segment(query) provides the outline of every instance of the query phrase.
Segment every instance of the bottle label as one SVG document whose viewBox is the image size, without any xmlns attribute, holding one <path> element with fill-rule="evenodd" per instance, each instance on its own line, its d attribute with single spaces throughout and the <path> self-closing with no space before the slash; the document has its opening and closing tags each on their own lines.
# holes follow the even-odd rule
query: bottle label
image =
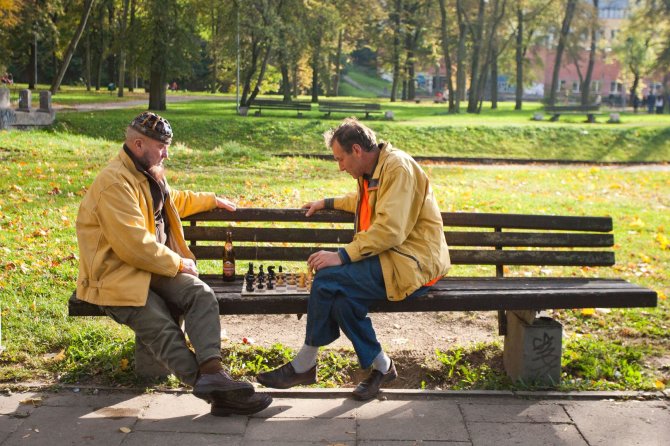
<svg viewBox="0 0 670 446">
<path fill-rule="evenodd" d="M 235 273 L 235 267 L 234 263 L 229 261 L 225 261 L 223 264 L 223 275 L 227 277 L 234 277 Z"/>
</svg>

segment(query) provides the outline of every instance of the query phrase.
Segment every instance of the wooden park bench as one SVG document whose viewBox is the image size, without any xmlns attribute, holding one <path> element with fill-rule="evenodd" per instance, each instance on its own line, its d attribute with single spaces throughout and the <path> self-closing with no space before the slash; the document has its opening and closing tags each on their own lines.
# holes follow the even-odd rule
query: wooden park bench
<svg viewBox="0 0 670 446">
<path fill-rule="evenodd" d="M 596 123 L 596 116 L 600 109 L 600 105 L 589 105 L 585 106 L 579 105 L 553 106 L 548 105 L 543 109 L 547 112 L 552 114 L 550 121 L 553 122 L 557 122 L 562 114 L 585 114 L 587 117 L 587 123 Z"/>
<path fill-rule="evenodd" d="M 319 102 L 319 112 L 325 112 L 328 117 L 330 116 L 332 112 L 351 113 L 356 114 L 365 113 L 365 118 L 367 119 L 371 113 L 381 113 L 381 106 L 377 103 L 361 103 L 339 102 L 328 101 L 326 102 Z"/>
<path fill-rule="evenodd" d="M 614 265 L 612 218 L 605 217 L 566 216 L 447 212 L 442 214 L 453 265 L 485 265 L 491 267 L 490 273 L 483 277 L 460 277 L 453 275 L 443 278 L 425 296 L 400 302 L 380 301 L 372 307 L 371 312 L 485 311 L 498 311 L 499 334 L 505 335 L 504 350 L 505 369 L 512 378 L 538 382 L 559 383 L 562 327 L 558 322 L 536 315 L 540 310 L 555 309 L 653 307 L 658 303 L 656 292 L 619 279 L 575 277 L 569 274 L 537 277 L 505 277 L 507 268 L 526 265 L 539 266 L 605 267 Z M 350 241 L 353 235 L 353 215 L 342 211 L 324 210 L 305 218 L 303 209 L 276 209 L 242 208 L 233 213 L 217 209 L 185 218 L 183 230 L 191 249 L 201 263 L 214 261 L 220 271 L 226 232 L 231 230 L 234 241 L 238 272 L 244 272 L 248 263 L 291 267 L 287 262 L 297 261 L 304 272 L 308 256 L 319 249 L 334 249 Z M 212 287 L 218 297 L 220 314 L 306 314 L 308 296 L 289 292 L 259 296 L 242 296 L 243 279 L 240 275 L 235 282 L 224 282 L 220 274 L 203 274 L 202 278 Z M 69 316 L 103 316 L 98 307 L 78 300 L 73 293 L 69 301 Z M 136 371 L 144 375 L 159 374 L 151 363 L 152 358 L 136 343 Z"/>
<path fill-rule="evenodd" d="M 288 102 L 280 100 L 266 99 L 254 99 L 249 106 L 249 110 L 256 109 L 255 116 L 261 116 L 262 111 L 263 109 L 286 110 L 296 110 L 298 118 L 302 116 L 302 111 L 311 111 L 311 103 L 302 101 L 292 101 Z"/>
</svg>

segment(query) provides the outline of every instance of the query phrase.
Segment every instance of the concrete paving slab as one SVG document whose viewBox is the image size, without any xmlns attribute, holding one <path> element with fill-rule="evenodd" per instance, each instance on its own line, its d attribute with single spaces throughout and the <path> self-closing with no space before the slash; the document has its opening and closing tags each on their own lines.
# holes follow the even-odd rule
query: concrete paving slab
<svg viewBox="0 0 670 446">
<path fill-rule="evenodd" d="M 108 407 L 121 407 L 143 409 L 147 407 L 152 398 L 151 394 L 141 394 L 119 391 L 99 391 L 95 392 L 85 391 L 74 392 L 69 389 L 56 393 L 47 393 L 43 394 L 43 406 L 66 407 L 91 407 L 95 408 Z"/>
<path fill-rule="evenodd" d="M 117 446 L 121 444 L 125 435 L 119 428 L 126 427 L 132 427 L 136 420 L 135 418 L 119 418 L 115 419 L 95 416 L 91 416 L 93 412 L 89 408 L 79 407 L 68 408 L 60 407 L 41 407 L 24 420 L 20 428 L 8 437 L 2 446 L 24 445 L 41 446 L 80 445 L 111 446 Z"/>
<path fill-rule="evenodd" d="M 536 422 L 569 423 L 572 421 L 562 405 L 557 403 L 534 401 L 512 400 L 494 404 L 466 403 L 460 405 L 466 422 L 512 422 L 516 423 L 523 422 Z"/>
<path fill-rule="evenodd" d="M 590 446 L 584 440 L 575 425 L 562 423 L 495 423 L 477 422 L 468 424 L 473 446 L 515 446 L 522 445 L 545 446 L 563 445 L 568 446 Z"/>
<path fill-rule="evenodd" d="M 254 440 L 250 441 L 245 441 L 243 446 L 355 446 L 361 443 L 357 443 L 353 441 L 345 441 L 347 442 L 339 441 L 333 443 L 321 441 L 278 441 L 274 440 L 262 441 L 257 441 Z"/>
<path fill-rule="evenodd" d="M 285 418 L 254 418 L 249 421 L 244 438 L 244 444 L 254 441 L 274 441 L 276 445 L 281 443 L 294 444 L 290 442 L 300 441 L 309 444 L 328 444 L 346 442 L 352 442 L 356 440 L 356 419 L 340 418 L 329 419 L 319 418 L 308 419 L 302 418 L 291 419 Z"/>
<path fill-rule="evenodd" d="M 357 443 L 358 446 L 424 446 L 451 446 L 466 445 L 470 446 L 472 442 L 461 442 L 439 441 L 424 441 L 420 440 L 414 441 L 409 441 L 405 440 L 395 441 L 386 440 L 380 441 L 376 441 L 362 441 Z"/>
<path fill-rule="evenodd" d="M 244 416 L 217 417 L 210 415 L 210 405 L 190 394 L 158 394 L 153 397 L 150 405 L 141 415 L 135 429 L 137 431 L 170 432 L 185 433 L 203 433 L 237 435 L 242 435 L 245 431 L 248 418 Z"/>
<path fill-rule="evenodd" d="M 24 419 L 12 417 L 7 415 L 0 415 L 0 443 L 11 434 L 15 432 L 20 428 L 22 424 Z"/>
<path fill-rule="evenodd" d="M 591 446 L 604 445 L 625 445 L 664 446 L 670 444 L 670 413 L 668 400 L 656 402 L 642 402 L 588 401 L 577 404 L 573 403 L 566 404 L 566 409 L 568 413 L 575 422 L 586 439 Z"/>
<path fill-rule="evenodd" d="M 363 403 L 347 398 L 317 399 L 308 399 L 282 398 L 280 399 L 275 399 L 271 405 L 266 409 L 253 416 L 255 417 L 266 418 L 355 418 L 355 412 Z"/>
<path fill-rule="evenodd" d="M 238 436 L 204 433 L 173 433 L 169 435 L 158 435 L 154 432 L 133 432 L 128 434 L 122 446 L 143 446 L 160 444 L 161 446 L 242 446 L 242 437 Z"/>
<path fill-rule="evenodd" d="M 465 424 L 458 405 L 447 400 L 427 401 L 384 401 L 374 400 L 360 407 L 357 412 L 359 440 L 399 440 L 468 441 L 469 439 Z"/>
<path fill-rule="evenodd" d="M 25 393 L 20 393 L 4 394 L 0 395 L 0 414 L 13 414 L 17 412 L 24 413 L 30 413 L 34 407 L 38 406 L 38 401 L 42 401 L 42 397 L 39 393 L 33 392 L 29 392 Z M 30 403 L 31 400 L 35 403 Z"/>
</svg>

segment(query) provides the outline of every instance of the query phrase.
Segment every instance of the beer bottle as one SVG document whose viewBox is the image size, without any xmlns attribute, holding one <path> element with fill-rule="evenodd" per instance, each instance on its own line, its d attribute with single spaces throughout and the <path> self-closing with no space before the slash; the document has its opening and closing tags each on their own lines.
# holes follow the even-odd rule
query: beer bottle
<svg viewBox="0 0 670 446">
<path fill-rule="evenodd" d="M 226 281 L 231 282 L 235 280 L 235 258 L 234 249 L 232 241 L 232 233 L 228 231 L 223 253 L 223 280 Z"/>
</svg>

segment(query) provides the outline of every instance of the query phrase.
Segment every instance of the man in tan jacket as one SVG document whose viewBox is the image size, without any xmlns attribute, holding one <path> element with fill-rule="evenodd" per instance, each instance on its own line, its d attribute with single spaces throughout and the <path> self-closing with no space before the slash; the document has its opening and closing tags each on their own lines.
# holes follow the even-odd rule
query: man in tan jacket
<svg viewBox="0 0 670 446">
<path fill-rule="evenodd" d="M 185 242 L 180 218 L 217 207 L 235 211 L 233 203 L 212 193 L 171 190 L 165 178 L 163 163 L 172 140 L 172 130 L 167 120 L 151 112 L 144 112 L 136 117 L 126 129 L 125 143 L 118 155 L 101 171 L 88 190 L 79 208 L 76 225 L 80 255 L 77 298 L 99 306 L 112 319 L 133 329 L 137 342 L 141 342 L 155 357 L 185 383 L 193 386 L 194 395 L 212 403 L 212 413 L 218 415 L 255 413 L 267 407 L 272 401 L 269 395 L 256 394 L 251 383 L 233 380 L 224 370 L 221 363 L 220 336 L 221 330 L 217 300 L 211 288 L 199 279 L 195 259 Z M 189 349 L 183 332 L 171 314 L 171 309 L 175 309 L 184 315 L 185 328 L 195 352 Z"/>
<path fill-rule="evenodd" d="M 382 298 L 397 302 L 422 295 L 449 270 L 450 264 L 448 249 L 444 236 L 441 214 L 428 179 L 421 168 L 410 156 L 386 143 L 378 143 L 372 130 L 352 118 L 345 120 L 336 130 L 325 133 L 324 138 L 340 168 L 357 180 L 359 190 L 341 197 L 318 200 L 305 204 L 307 217 L 322 209 L 341 209 L 355 214 L 355 234 L 352 242 L 337 251 L 319 251 L 309 257 L 308 266 L 316 272 L 309 298 L 305 344 L 292 361 L 275 370 L 261 374 L 256 379 L 267 387 L 284 388 L 316 382 L 316 363 L 318 347 L 329 344 L 339 337 L 341 330 L 352 342 L 362 368 L 372 367 L 371 374 L 352 392 L 355 398 L 365 400 L 376 396 L 382 384 L 392 381 L 398 376 L 393 362 L 383 351 L 367 314 L 369 307 Z"/>
</svg>

